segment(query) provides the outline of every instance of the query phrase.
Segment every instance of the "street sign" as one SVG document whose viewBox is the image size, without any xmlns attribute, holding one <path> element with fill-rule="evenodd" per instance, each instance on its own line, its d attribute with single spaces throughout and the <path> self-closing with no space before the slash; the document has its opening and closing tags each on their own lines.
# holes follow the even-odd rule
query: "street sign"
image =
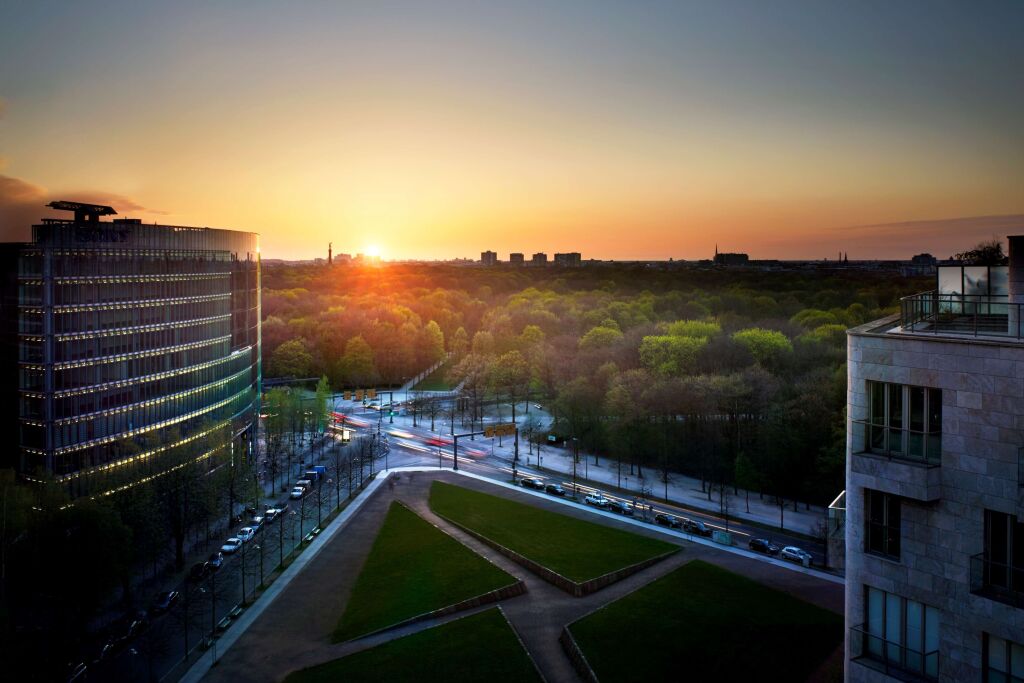
<svg viewBox="0 0 1024 683">
<path fill-rule="evenodd" d="M 367 397 L 370 399 L 376 399 L 377 395 L 377 393 L 375 389 L 368 389 L 367 392 Z"/>
<path fill-rule="evenodd" d="M 514 435 L 516 431 L 516 423 L 506 423 L 497 425 L 485 426 L 484 431 L 484 436 L 487 438 L 492 438 L 496 436 L 507 436 Z"/>
<path fill-rule="evenodd" d="M 346 389 L 343 393 L 343 397 L 344 401 L 350 401 L 352 396 L 352 392 Z"/>
<path fill-rule="evenodd" d="M 359 401 L 363 400 L 363 390 L 359 389 L 360 390 L 355 390 L 354 395 L 354 399 L 355 401 Z"/>
</svg>

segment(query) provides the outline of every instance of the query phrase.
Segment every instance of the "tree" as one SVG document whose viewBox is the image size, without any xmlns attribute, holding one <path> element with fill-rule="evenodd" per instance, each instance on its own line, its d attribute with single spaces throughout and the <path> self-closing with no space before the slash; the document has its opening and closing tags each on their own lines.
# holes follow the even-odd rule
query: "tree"
<svg viewBox="0 0 1024 683">
<path fill-rule="evenodd" d="M 761 328 L 749 328 L 737 332 L 732 335 L 732 339 L 745 347 L 752 354 L 756 361 L 766 367 L 777 367 L 785 357 L 792 353 L 793 349 L 792 345 L 788 338 L 780 332 Z"/>
<path fill-rule="evenodd" d="M 278 346 L 271 356 L 269 366 L 269 374 L 284 377 L 304 377 L 308 375 L 313 363 L 313 359 L 307 348 L 304 339 L 292 339 Z"/>
<path fill-rule="evenodd" d="M 460 326 L 456 330 L 449 343 L 449 350 L 456 361 L 459 360 L 468 353 L 470 345 L 468 336 L 464 327 Z"/>
<path fill-rule="evenodd" d="M 590 329 L 580 340 L 578 345 L 580 350 L 584 351 L 608 348 L 623 338 L 623 334 L 619 330 L 609 326 L 601 326 Z"/>
<path fill-rule="evenodd" d="M 444 335 L 438 323 L 431 319 L 427 325 L 422 328 L 419 333 L 419 341 L 418 350 L 419 360 L 422 365 L 429 366 L 442 360 L 445 355 L 445 344 Z"/>
<path fill-rule="evenodd" d="M 701 349 L 707 344 L 707 339 L 702 337 L 673 336 L 669 335 L 644 336 L 639 349 L 641 363 L 653 373 L 665 377 L 679 376 L 693 371 Z"/>
<path fill-rule="evenodd" d="M 347 384 L 354 386 L 367 386 L 376 382 L 378 377 L 374 359 L 374 351 L 360 334 L 348 340 L 342 362 L 343 373 Z"/>
<path fill-rule="evenodd" d="M 979 243 L 973 248 L 967 251 L 956 254 L 953 259 L 961 261 L 968 265 L 984 265 L 991 266 L 1006 265 L 1008 262 L 1008 257 L 1004 254 L 1001 240 L 994 238 L 987 241 L 983 241 Z"/>
</svg>

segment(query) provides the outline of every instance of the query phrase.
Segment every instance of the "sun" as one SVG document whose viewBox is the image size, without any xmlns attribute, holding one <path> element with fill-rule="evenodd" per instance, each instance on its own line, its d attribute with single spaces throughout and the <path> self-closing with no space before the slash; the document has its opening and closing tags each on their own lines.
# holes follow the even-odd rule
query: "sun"
<svg viewBox="0 0 1024 683">
<path fill-rule="evenodd" d="M 366 247 L 365 253 L 369 256 L 375 258 L 380 256 L 380 248 L 376 245 L 370 245 Z"/>
</svg>

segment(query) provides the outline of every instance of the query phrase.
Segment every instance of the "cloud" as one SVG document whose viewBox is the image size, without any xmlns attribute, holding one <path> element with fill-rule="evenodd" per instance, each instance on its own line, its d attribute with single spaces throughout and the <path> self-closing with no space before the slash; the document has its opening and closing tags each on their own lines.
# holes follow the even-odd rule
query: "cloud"
<svg viewBox="0 0 1024 683">
<path fill-rule="evenodd" d="M 5 114 L 7 110 L 7 104 L 4 98 L 0 97 L 0 119 L 3 119 Z"/>
<path fill-rule="evenodd" d="M 50 211 L 44 207 L 48 200 L 46 191 L 41 187 L 10 176 L 0 175 L 0 241 L 27 241 L 31 235 L 31 226 L 39 221 L 40 216 Z"/>
<path fill-rule="evenodd" d="M 47 203 L 56 199 L 64 199 L 112 206 L 122 217 L 127 213 L 158 215 L 167 213 L 159 210 L 148 209 L 129 197 L 108 192 L 89 190 L 53 193 L 42 187 L 20 179 L 0 174 L 0 241 L 28 241 L 31 237 L 31 226 L 38 223 L 41 217 L 68 217 L 65 212 L 56 212 L 46 207 Z"/>
<path fill-rule="evenodd" d="M 1003 239 L 1008 235 L 1024 234 L 1024 214 L 1004 214 L 906 221 L 827 228 L 807 233 L 798 239 L 779 239 L 774 241 L 775 250 L 793 250 L 810 256 L 831 258 L 840 251 L 848 253 L 850 259 L 907 259 L 918 253 L 927 252 L 941 258 L 969 249 L 982 240 Z"/>
</svg>

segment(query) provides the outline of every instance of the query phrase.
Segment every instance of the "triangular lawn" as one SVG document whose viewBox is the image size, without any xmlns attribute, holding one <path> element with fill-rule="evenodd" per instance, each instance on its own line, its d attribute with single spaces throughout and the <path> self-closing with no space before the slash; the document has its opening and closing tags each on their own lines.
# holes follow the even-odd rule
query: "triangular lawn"
<svg viewBox="0 0 1024 683">
<path fill-rule="evenodd" d="M 356 582 L 345 610 L 333 635 L 333 641 L 339 642 L 370 633 L 431 611 L 436 610 L 514 583 L 516 579 L 424 520 L 403 505 L 393 502 Z"/>
<path fill-rule="evenodd" d="M 430 506 L 435 513 L 476 532 L 575 582 L 583 582 L 654 557 L 679 550 L 679 546 L 625 531 L 546 510 L 533 506 L 434 480 L 430 494 Z"/>
</svg>

